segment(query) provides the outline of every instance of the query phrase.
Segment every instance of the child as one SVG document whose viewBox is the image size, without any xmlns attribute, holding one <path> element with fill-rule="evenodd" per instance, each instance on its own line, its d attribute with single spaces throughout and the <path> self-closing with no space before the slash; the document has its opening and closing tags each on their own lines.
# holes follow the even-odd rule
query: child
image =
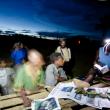
<svg viewBox="0 0 110 110">
<path fill-rule="evenodd" d="M 51 64 L 47 66 L 46 71 L 46 75 L 45 84 L 48 86 L 54 86 L 59 82 L 67 80 L 67 76 L 66 76 L 65 72 L 62 67 L 64 64 L 64 60 L 61 54 L 59 53 L 54 53 L 50 56 Z"/>
<path fill-rule="evenodd" d="M 19 94 L 20 92 L 20 94 L 25 106 L 30 106 L 31 104 L 31 99 L 30 99 L 25 95 L 28 93 L 34 92 L 40 89 L 41 88 L 43 88 L 44 84 L 44 72 L 42 68 L 42 67 L 44 64 L 44 62 L 43 57 L 41 53 L 34 49 L 32 49 L 28 51 L 28 61 L 23 64 L 25 65 L 23 65 L 18 69 L 14 84 L 14 90 L 18 92 Z"/>
<path fill-rule="evenodd" d="M 12 93 L 12 87 L 11 89 L 12 80 L 14 76 L 14 70 L 12 68 L 8 67 L 7 68 L 7 64 L 5 60 L 1 60 L 0 63 L 0 85 L 1 91 L 1 95 L 7 95 L 11 93 Z"/>
</svg>

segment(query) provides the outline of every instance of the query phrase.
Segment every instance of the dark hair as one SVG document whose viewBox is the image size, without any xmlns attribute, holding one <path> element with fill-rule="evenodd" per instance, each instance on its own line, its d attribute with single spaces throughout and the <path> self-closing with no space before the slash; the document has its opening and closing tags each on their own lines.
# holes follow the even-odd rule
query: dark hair
<svg viewBox="0 0 110 110">
<path fill-rule="evenodd" d="M 15 42 L 17 43 L 14 43 L 13 48 L 14 50 L 15 48 L 20 46 L 19 42 Z"/>
<path fill-rule="evenodd" d="M 64 59 L 63 58 L 61 54 L 62 53 L 59 53 L 55 52 L 57 53 L 53 53 L 50 55 L 50 59 L 51 63 L 53 63 L 60 58 Z"/>
<path fill-rule="evenodd" d="M 61 39 L 60 38 L 59 43 L 64 42 L 66 42 L 66 39 Z"/>
</svg>

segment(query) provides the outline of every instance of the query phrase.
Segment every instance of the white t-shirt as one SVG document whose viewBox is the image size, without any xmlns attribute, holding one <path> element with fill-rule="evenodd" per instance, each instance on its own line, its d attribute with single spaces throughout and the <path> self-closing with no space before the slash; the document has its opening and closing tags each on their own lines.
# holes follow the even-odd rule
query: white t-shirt
<svg viewBox="0 0 110 110">
<path fill-rule="evenodd" d="M 64 47 L 66 48 L 62 48 L 59 46 L 58 48 L 57 46 L 56 52 L 61 53 L 62 57 L 64 58 L 65 62 L 69 62 L 71 58 L 71 53 L 70 48 Z"/>
<path fill-rule="evenodd" d="M 14 70 L 10 68 L 0 68 L 0 84 L 2 87 L 7 86 L 9 86 L 11 82 L 11 78 L 12 78 L 14 74 Z"/>
</svg>

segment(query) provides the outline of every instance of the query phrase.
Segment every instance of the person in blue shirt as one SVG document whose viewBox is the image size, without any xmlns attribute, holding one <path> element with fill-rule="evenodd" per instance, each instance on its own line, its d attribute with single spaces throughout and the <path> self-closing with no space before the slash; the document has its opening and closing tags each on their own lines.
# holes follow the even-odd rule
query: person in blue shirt
<svg viewBox="0 0 110 110">
<path fill-rule="evenodd" d="M 25 56 L 25 60 L 27 60 L 27 53 L 28 49 L 22 42 L 18 42 L 20 43 L 20 47 L 22 51 L 23 51 Z"/>
<path fill-rule="evenodd" d="M 13 62 L 13 65 L 17 67 L 18 66 L 22 64 L 23 64 L 25 58 L 25 54 L 22 50 L 20 46 L 20 43 L 18 42 L 19 43 L 15 43 L 13 47 L 13 49 L 11 53 L 11 58 Z"/>
<path fill-rule="evenodd" d="M 97 64 L 101 66 L 102 67 L 106 65 L 108 67 L 108 71 L 106 73 L 102 73 L 102 71 L 101 71 L 97 68 L 95 67 L 91 68 L 89 72 L 88 71 L 88 75 L 85 80 L 85 81 L 89 83 L 93 81 L 96 77 L 97 75 L 97 79 L 101 82 L 98 86 L 97 84 L 98 87 L 102 87 L 110 85 L 109 82 L 110 84 L 110 42 L 107 43 L 102 47 L 99 48 L 98 54 L 96 60 L 94 64 Z"/>
</svg>

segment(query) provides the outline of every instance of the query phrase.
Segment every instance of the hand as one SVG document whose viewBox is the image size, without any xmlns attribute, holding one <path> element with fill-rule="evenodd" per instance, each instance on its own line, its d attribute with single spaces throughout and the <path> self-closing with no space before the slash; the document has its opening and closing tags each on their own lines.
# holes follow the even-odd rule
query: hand
<svg viewBox="0 0 110 110">
<path fill-rule="evenodd" d="M 59 82 L 63 81 L 67 80 L 66 79 L 62 77 L 58 77 L 58 79 L 57 79 Z"/>
<path fill-rule="evenodd" d="M 25 90 L 23 88 L 20 92 L 21 97 L 23 101 L 25 107 L 27 107 L 31 106 L 31 103 L 33 101 L 26 96 L 27 94 Z"/>
<path fill-rule="evenodd" d="M 26 107 L 30 107 L 31 105 L 32 100 L 27 97 L 23 99 L 24 106 Z"/>
</svg>

